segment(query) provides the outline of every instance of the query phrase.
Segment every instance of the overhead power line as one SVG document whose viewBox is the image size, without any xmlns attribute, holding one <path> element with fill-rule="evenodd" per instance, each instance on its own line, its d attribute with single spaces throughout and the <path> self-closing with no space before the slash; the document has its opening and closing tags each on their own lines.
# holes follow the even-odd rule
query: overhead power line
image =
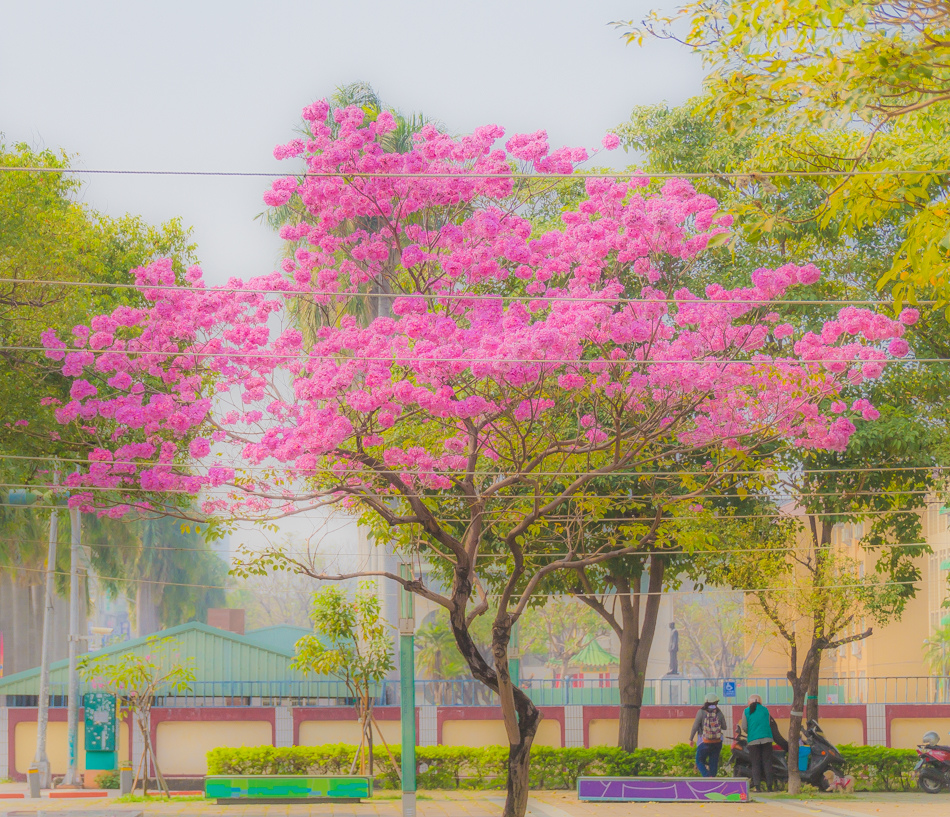
<svg viewBox="0 0 950 817">
<path fill-rule="evenodd" d="M 864 519 L 876 516 L 903 514 L 913 514 L 938 506 L 944 507 L 944 500 L 926 500 L 911 508 L 905 509 L 867 510 L 808 511 L 797 508 L 786 512 L 780 510 L 773 513 L 739 514 L 686 514 L 661 518 L 665 522 L 678 522 L 700 520 L 704 522 L 715 521 L 728 522 L 738 520 L 757 519 L 770 520 L 812 517 L 819 518 L 853 518 Z M 283 514 L 279 507 L 271 510 L 276 513 L 243 517 L 231 510 L 231 521 L 254 524 L 271 522 L 292 516 L 305 518 L 309 513 L 326 507 L 322 503 L 318 506 L 302 507 Z M 130 510 L 202 524 L 209 520 L 179 514 L 158 512 L 156 508 L 145 505 L 138 505 L 130 500 L 124 501 L 116 500 L 113 504 L 97 506 L 96 510 L 106 511 L 119 505 L 128 506 Z M 595 523 L 641 523 L 648 524 L 654 521 L 653 516 L 631 517 L 598 516 Z M 24 505 L 0 502 L 0 508 L 10 508 L 24 510 L 64 510 L 62 505 Z M 542 516 L 538 522 L 558 522 L 577 523 L 577 514 L 555 513 Z M 438 520 L 447 524 L 465 525 L 471 523 L 471 518 L 440 515 Z M 501 524 L 501 520 L 486 520 L 486 527 Z"/>
<path fill-rule="evenodd" d="M 519 172 L 501 173 L 479 173 L 470 171 L 405 173 L 399 172 L 368 172 L 341 170 L 330 172 L 225 171 L 62 168 L 38 166 L 0 166 L 0 172 L 94 175 L 235 178 L 311 178 L 354 179 L 390 178 L 401 179 L 484 179 L 488 180 L 617 179 L 645 178 L 650 179 L 688 179 L 721 178 L 758 180 L 776 178 L 869 177 L 884 176 L 929 175 L 939 176 L 950 175 L 950 168 L 887 168 L 867 170 L 784 170 L 654 172 L 645 170 L 611 171 L 607 172 L 581 171 L 566 173 L 523 173 Z"/>
<path fill-rule="evenodd" d="M 595 499 L 613 499 L 631 501 L 656 499 L 661 505 L 672 505 L 724 498 L 760 498 L 785 503 L 800 497 L 925 496 L 934 493 L 929 489 L 908 488 L 849 490 L 843 487 L 833 491 L 772 491 L 759 494 L 751 490 L 744 493 L 724 491 L 690 495 L 686 497 L 656 493 L 632 493 L 621 489 L 608 493 L 586 493 L 579 491 L 571 494 L 571 499 L 578 502 Z M 85 493 L 115 494 L 118 502 L 127 494 L 173 495 L 192 496 L 197 492 L 176 489 L 158 490 L 133 486 L 119 486 L 81 485 L 68 487 L 22 483 L 0 483 L 0 488 L 34 491 L 53 492 L 63 495 Z M 218 489 L 200 489 L 201 497 L 238 497 L 253 498 L 262 493 L 270 494 L 267 498 L 276 503 L 308 502 L 326 496 L 322 493 L 318 496 L 301 496 L 302 491 L 295 496 L 281 497 L 270 495 L 274 489 L 245 489 L 240 486 L 228 488 L 222 486 Z M 485 501 L 519 503 L 529 503 L 539 500 L 556 499 L 563 494 L 552 491 L 520 494 L 496 494 L 481 498 Z M 355 499 L 391 500 L 397 498 L 394 494 L 365 492 L 349 493 L 344 489 L 330 491 Z M 422 493 L 413 495 L 425 500 L 456 502 L 466 499 L 463 495 L 440 492 L 429 494 Z M 675 472 L 667 476 L 677 477 Z M 693 474 L 699 478 L 703 474 Z M 713 471 L 709 476 L 717 475 Z"/>
<path fill-rule="evenodd" d="M 756 475 L 772 473 L 807 474 L 901 472 L 910 471 L 950 471 L 950 466 L 933 464 L 914 466 L 877 466 L 809 469 L 797 469 L 793 467 L 765 466 L 760 469 L 732 469 L 716 471 L 718 475 Z M 630 476 L 634 477 L 671 476 L 685 474 L 701 477 L 705 472 L 698 470 L 679 469 L 670 471 L 613 471 L 610 476 Z M 256 466 L 232 465 L 237 473 L 262 471 L 287 470 L 295 471 L 295 467 L 288 465 Z M 0 460 L 7 460 L 51 463 L 52 457 L 0 454 Z M 109 461 L 109 465 L 128 465 L 143 466 L 167 464 L 152 460 L 130 460 L 116 459 Z M 585 474 L 589 472 L 566 470 L 560 471 L 531 471 L 532 476 L 567 476 Z M 55 458 L 61 463 L 79 464 L 102 463 L 102 461 L 85 458 L 64 458 Z M 189 468 L 204 468 L 219 467 L 225 463 L 197 463 L 188 464 Z M 363 469 L 346 467 L 334 469 L 334 473 L 364 473 Z M 477 470 L 473 471 L 474 476 L 493 474 L 497 472 Z M 300 471 L 301 478 L 311 475 Z"/>
<path fill-rule="evenodd" d="M 523 364 L 588 367 L 592 364 L 602 364 L 607 367 L 660 366 L 686 364 L 700 365 L 723 364 L 766 365 L 781 364 L 786 365 L 836 363 L 852 365 L 901 363 L 906 364 L 933 364 L 950 362 L 950 358 L 917 358 L 913 357 L 874 359 L 828 357 L 824 358 L 800 358 L 771 355 L 751 349 L 749 355 L 762 355 L 762 358 L 722 358 L 713 356 L 692 358 L 625 358 L 616 360 L 575 358 L 560 358 L 474 357 L 470 356 L 462 357 L 420 356 L 411 358 L 413 365 L 430 363 Z M 93 349 L 81 348 L 49 349 L 42 347 L 0 345 L 0 351 L 20 351 L 34 353 L 54 352 L 63 354 L 85 352 L 95 355 L 118 355 L 131 358 L 153 357 L 172 358 L 240 358 L 294 361 L 336 360 L 342 364 L 356 361 L 390 363 L 400 366 L 399 357 L 412 356 L 414 349 L 394 351 L 390 356 L 377 356 L 358 354 L 343 355 L 329 354 L 318 355 L 305 351 L 298 353 L 250 352 L 236 350 L 225 352 L 206 352 L 194 348 L 182 351 Z"/>
<path fill-rule="evenodd" d="M 694 595 L 698 593 L 746 593 L 785 592 L 792 593 L 799 592 L 799 588 L 789 585 L 735 589 L 731 588 L 711 587 L 700 590 L 664 590 L 654 593 L 647 591 L 636 593 L 607 592 L 589 594 L 597 597 L 667 595 Z M 184 587 L 199 589 L 230 590 L 235 588 L 230 586 L 166 581 L 151 579 L 143 579 L 101 576 L 95 577 L 102 581 L 126 582 L 132 584 L 145 584 Z M 809 589 L 849 589 L 872 588 L 879 589 L 890 586 L 915 586 L 918 582 L 913 581 L 888 581 L 877 583 L 863 583 L 824 585 L 808 585 Z M 567 593 L 532 593 L 531 598 L 561 598 L 587 594 Z M 47 574 L 46 568 L 24 568 L 0 563 L 0 569 L 13 569 L 27 572 Z M 50 571 L 53 575 L 66 576 L 72 575 L 67 571 Z M 489 592 L 488 598 L 499 598 L 502 594 Z M 322 581 L 331 582 L 335 580 L 327 579 Z"/>
<path fill-rule="evenodd" d="M 664 556 L 725 555 L 737 553 L 778 553 L 802 551 L 808 548 L 794 546 L 786 547 L 760 547 L 684 550 L 645 550 L 629 555 L 638 556 Z M 214 549 L 204 550 L 197 548 L 158 546 L 151 545 L 147 547 L 139 544 L 104 543 L 92 543 L 84 541 L 82 546 L 97 549 L 128 550 L 140 552 L 148 551 L 193 553 L 214 553 Z M 283 548 L 292 555 L 297 554 L 319 559 L 358 558 L 371 555 L 371 552 L 323 551 L 317 548 L 303 552 L 301 548 L 288 548 Z M 525 559 L 530 560 L 541 558 L 558 558 L 572 554 L 567 552 L 543 551 L 523 554 Z M 930 542 L 910 542 L 908 543 L 890 543 L 881 547 L 881 550 L 924 547 L 929 546 Z M 488 553 L 478 552 L 477 561 L 492 560 L 507 560 L 513 558 L 512 554 Z M 34 539 L 17 537 L 8 539 L 13 544 L 27 543 L 43 545 L 47 544 L 48 539 Z M 823 549 L 836 549 L 844 546 L 832 544 Z M 878 551 L 860 546 L 872 554 Z M 588 549 L 582 554 L 592 554 Z"/>
<path fill-rule="evenodd" d="M 716 471 L 718 475 L 756 475 L 772 473 L 807 474 L 899 472 L 912 471 L 943 471 L 950 470 L 950 465 L 935 465 L 913 466 L 881 466 L 805 469 L 771 466 L 756 470 L 747 469 Z M 27 455 L 17 455 L 0 452 L 0 460 L 26 461 L 52 464 L 54 459 L 60 463 L 83 464 L 95 463 L 102 464 L 102 460 L 92 460 L 88 458 L 46 457 Z M 610 476 L 631 476 L 638 477 L 661 476 L 672 476 L 682 474 L 701 476 L 706 472 L 682 469 L 673 471 L 615 471 Z M 276 471 L 296 470 L 291 466 L 284 465 L 262 466 L 236 465 L 230 464 L 238 473 L 262 471 L 269 472 Z M 116 459 L 108 462 L 112 465 L 129 465 L 144 466 L 169 464 L 151 460 L 128 460 Z M 589 473 L 586 471 L 531 471 L 532 476 L 568 476 Z M 220 467 L 226 463 L 198 463 L 187 464 L 189 468 L 203 468 Z M 363 473 L 362 469 L 350 468 L 335 469 L 335 473 Z M 497 473 L 475 470 L 474 475 Z M 300 477 L 307 477 L 306 473 L 301 473 Z"/>
<path fill-rule="evenodd" d="M 882 306 L 894 305 L 895 301 L 884 299 L 816 299 L 746 299 L 735 301 L 712 298 L 604 298 L 581 296 L 549 295 L 508 295 L 485 293 L 470 294 L 455 292 L 431 293 L 406 293 L 345 292 L 326 290 L 293 290 L 221 287 L 214 286 L 203 288 L 182 285 L 123 283 L 37 279 L 0 278 L 0 285 L 33 285 L 107 289 L 120 289 L 188 292 L 203 295 L 212 295 L 222 293 L 261 294 L 297 297 L 326 296 L 336 298 L 365 298 L 406 299 L 509 302 L 571 302 L 617 304 L 665 303 L 692 306 L 699 304 L 726 306 L 738 304 L 755 305 L 817 306 L 822 305 Z M 927 306 L 937 304 L 936 300 L 915 301 L 913 305 Z"/>
</svg>

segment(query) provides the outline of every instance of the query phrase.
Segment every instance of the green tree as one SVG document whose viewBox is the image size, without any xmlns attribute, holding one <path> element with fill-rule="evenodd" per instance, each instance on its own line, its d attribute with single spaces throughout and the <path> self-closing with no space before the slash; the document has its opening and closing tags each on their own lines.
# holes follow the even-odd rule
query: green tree
<svg viewBox="0 0 950 817">
<path fill-rule="evenodd" d="M 686 674 L 694 674 L 706 678 L 733 678 L 747 675 L 764 649 L 766 640 L 759 627 L 745 627 L 745 607 L 743 593 L 710 592 L 695 593 L 676 599 L 673 605 L 672 616 L 681 633 L 679 658 Z"/>
<path fill-rule="evenodd" d="M 381 606 L 374 583 L 362 583 L 351 598 L 343 587 L 327 586 L 314 594 L 311 616 L 315 632 L 300 639 L 296 645 L 296 655 L 292 665 L 299 670 L 334 676 L 342 680 L 354 702 L 361 729 L 361 738 L 350 773 L 359 765 L 359 773 L 373 775 L 373 727 L 375 727 L 397 774 L 399 770 L 373 714 L 376 687 L 394 667 L 391 635 L 381 617 Z"/>
<path fill-rule="evenodd" d="M 156 516 L 143 517 L 131 524 L 136 534 L 137 547 L 128 554 L 130 581 L 118 583 L 128 594 L 134 613 L 137 634 L 141 637 L 184 622 L 205 619 L 208 608 L 220 606 L 225 602 L 228 565 L 210 549 L 206 536 L 207 530 L 198 525 L 191 525 L 171 516 Z"/>
<path fill-rule="evenodd" d="M 547 663 L 560 672 L 561 677 L 567 678 L 571 659 L 594 639 L 607 632 L 607 625 L 602 617 L 576 600 L 566 596 L 551 598 L 545 605 L 531 609 L 526 613 L 520 632 L 521 646 L 523 653 L 533 653 L 544 657 Z"/>
<path fill-rule="evenodd" d="M 836 641 L 835 599 L 822 593 L 821 584 L 827 572 L 842 569 L 831 553 L 831 531 L 838 523 L 868 523 L 861 545 L 878 556 L 872 581 L 884 580 L 898 597 L 876 610 L 877 620 L 899 615 L 919 576 L 914 559 L 928 550 L 921 542 L 919 515 L 930 497 L 944 489 L 933 467 L 944 461 L 948 422 L 941 371 L 914 362 L 891 365 L 879 379 L 854 386 L 848 401 L 867 400 L 866 419 L 860 421 L 845 452 L 774 451 L 774 474 L 764 477 L 758 489 L 749 484 L 736 491 L 761 496 L 768 513 L 780 514 L 769 493 L 785 495 L 806 514 L 802 535 L 809 540 L 806 562 L 816 590 L 806 607 L 812 639 L 801 651 L 809 660 L 793 664 L 789 682 L 800 691 L 811 718 L 817 715 L 817 684 L 823 643 Z M 818 331 L 821 322 L 839 317 L 827 301 L 881 302 L 882 308 L 889 308 L 876 286 L 898 250 L 906 214 L 892 209 L 888 218 L 863 227 L 842 242 L 841 216 L 824 220 L 814 217 L 826 194 L 823 181 L 809 178 L 766 178 L 740 175 L 756 165 L 760 149 L 773 137 L 770 126 L 731 131 L 708 119 L 695 101 L 679 108 L 652 106 L 635 109 L 629 122 L 617 129 L 627 147 L 642 154 L 647 172 L 720 174 L 696 182 L 738 218 L 730 244 L 707 254 L 693 273 L 706 284 L 733 285 L 738 275 L 808 257 L 824 269 L 824 279 L 803 291 L 800 304 L 780 305 L 778 320 L 791 315 Z M 919 357 L 939 357 L 950 331 L 930 323 L 924 332 L 915 323 L 906 335 Z M 738 535 L 727 525 L 718 529 L 719 549 L 742 548 L 751 539 L 748 532 Z M 698 578 L 707 570 L 715 571 L 719 553 L 692 565 Z M 775 534 L 765 531 L 755 535 L 767 542 Z M 782 561 L 770 570 L 786 571 L 789 565 Z M 744 588 L 769 584 L 748 581 Z"/>
<path fill-rule="evenodd" d="M 185 692 L 196 676 L 192 658 L 183 662 L 172 649 L 173 639 L 148 638 L 145 656 L 129 651 L 114 655 L 102 655 L 95 659 L 82 658 L 78 667 L 81 679 L 116 695 L 133 718 L 135 727 L 139 730 L 144 750 L 135 774 L 132 791 L 141 778 L 143 795 L 147 795 L 150 763 L 155 770 L 156 782 L 170 800 L 168 785 L 160 769 L 151 738 L 150 712 L 156 696 Z"/>
<path fill-rule="evenodd" d="M 900 242 L 880 281 L 897 300 L 934 297 L 945 307 L 950 295 L 950 211 L 947 207 L 948 125 L 950 118 L 950 7 L 941 0 L 779 0 L 690 0 L 670 16 L 655 11 L 641 22 L 620 23 L 629 41 L 642 43 L 648 36 L 675 39 L 701 54 L 709 70 L 703 107 L 712 120 L 741 134 L 758 133 L 753 166 L 764 171 L 830 171 L 817 185 L 823 193 L 813 215 L 824 224 L 836 221 L 845 237 L 898 212 L 904 221 Z"/>
<path fill-rule="evenodd" d="M 4 221 L 0 236 L 0 373 L 0 403 L 5 421 L 0 425 L 0 448 L 4 453 L 38 457 L 71 456 L 85 452 L 90 442 L 55 422 L 52 413 L 57 403 L 69 400 L 69 380 L 39 352 L 41 332 L 50 328 L 67 331 L 90 316 L 124 304 L 137 306 L 143 303 L 137 290 L 110 288 L 108 284 L 130 284 L 129 271 L 158 258 L 170 257 L 180 274 L 195 259 L 189 231 L 176 219 L 155 228 L 134 215 L 111 219 L 78 202 L 81 184 L 69 174 L 69 157 L 49 150 L 35 151 L 23 144 L 7 145 L 0 139 L 0 168 L 41 168 L 48 172 L 0 171 L 0 212 Z M 29 483 L 50 464 L 3 459 L 2 466 L 9 476 Z"/>
<path fill-rule="evenodd" d="M 8 485 L 47 486 L 53 458 L 86 457 L 91 441 L 54 421 L 53 410 L 70 399 L 68 378 L 39 352 L 42 331 L 51 328 L 67 332 L 90 315 L 109 311 L 119 305 L 142 306 L 138 291 L 112 288 L 109 284 L 130 284 L 129 270 L 161 257 L 171 257 L 180 274 L 195 258 L 190 232 L 176 219 L 156 227 L 133 215 L 110 219 L 80 202 L 83 187 L 69 172 L 69 156 L 50 150 L 34 150 L 24 144 L 9 144 L 0 138 L 0 206 L 0 411 L 0 469 Z M 26 505 L 2 509 L 0 524 L 0 573 L 7 574 L 9 583 L 3 608 L 20 618 L 27 612 L 40 621 L 43 609 L 33 603 L 39 598 L 46 561 L 49 512 Z M 134 578 L 133 560 L 124 558 L 136 544 L 129 525 L 107 520 L 94 520 L 87 515 L 84 524 L 92 568 L 106 577 Z M 58 586 L 62 591 L 69 568 L 69 548 L 60 546 L 57 558 Z M 63 545 L 69 542 L 68 522 L 61 513 L 60 535 Z M 24 168 L 39 168 L 44 172 L 31 172 Z"/>
<path fill-rule="evenodd" d="M 468 668 L 459 652 L 446 616 L 441 615 L 419 628 L 415 635 L 416 657 L 416 670 L 420 677 L 435 680 L 445 680 L 458 678 L 468 674 Z"/>
<path fill-rule="evenodd" d="M 815 516 L 788 518 L 779 523 L 734 524 L 730 531 L 739 541 L 756 543 L 753 552 L 735 547 L 724 550 L 719 566 L 707 566 L 710 582 L 746 591 L 747 613 L 754 615 L 758 625 L 784 645 L 788 658 L 787 677 L 792 690 L 789 741 L 789 792 L 798 793 L 801 784 L 797 769 L 797 755 L 803 717 L 817 718 L 818 673 L 823 652 L 869 637 L 874 630 L 867 621 L 882 625 L 899 617 L 910 595 L 907 586 L 894 582 L 895 574 L 864 573 L 862 564 L 830 543 L 830 524 L 815 524 Z M 904 561 L 899 548 L 892 548 L 889 555 Z"/>
</svg>

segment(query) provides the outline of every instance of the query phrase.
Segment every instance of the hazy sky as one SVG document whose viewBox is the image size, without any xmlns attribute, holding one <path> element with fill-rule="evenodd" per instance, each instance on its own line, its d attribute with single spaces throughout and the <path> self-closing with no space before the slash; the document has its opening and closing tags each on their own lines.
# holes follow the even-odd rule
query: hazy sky
<svg viewBox="0 0 950 817">
<path fill-rule="evenodd" d="M 290 169 L 272 158 L 273 145 L 290 139 L 302 106 L 355 79 L 371 82 L 388 103 L 404 111 L 424 111 L 458 134 L 491 121 L 510 133 L 548 129 L 552 143 L 596 147 L 607 130 L 624 120 L 634 104 L 681 101 L 700 90 L 699 61 L 676 45 L 625 46 L 610 20 L 638 18 L 658 0 L 571 2 L 567 0 L 441 0 L 315 0 L 256 2 L 213 0 L 30 2 L 6 3 L 0 33 L 0 130 L 8 141 L 64 149 L 75 156 L 75 166 L 96 169 L 268 171 Z M 83 197 L 92 207 L 116 215 L 131 211 L 157 222 L 177 215 L 194 228 L 201 261 L 210 282 L 271 271 L 279 242 L 255 221 L 267 181 L 262 179 L 89 177 Z"/>
</svg>

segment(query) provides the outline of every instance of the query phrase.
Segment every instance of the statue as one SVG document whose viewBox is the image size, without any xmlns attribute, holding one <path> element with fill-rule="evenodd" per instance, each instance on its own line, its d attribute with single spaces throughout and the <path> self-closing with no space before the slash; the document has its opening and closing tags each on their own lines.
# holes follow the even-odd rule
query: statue
<svg viewBox="0 0 950 817">
<path fill-rule="evenodd" d="M 675 622 L 670 622 L 669 626 L 671 630 L 669 644 L 669 651 L 670 661 L 668 675 L 679 675 L 678 668 L 678 659 L 679 637 Z"/>
</svg>

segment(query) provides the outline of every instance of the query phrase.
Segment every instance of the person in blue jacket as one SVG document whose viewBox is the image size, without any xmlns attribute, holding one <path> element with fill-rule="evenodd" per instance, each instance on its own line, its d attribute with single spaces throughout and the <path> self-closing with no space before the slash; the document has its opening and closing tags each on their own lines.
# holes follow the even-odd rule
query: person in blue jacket
<svg viewBox="0 0 950 817">
<path fill-rule="evenodd" d="M 763 776 L 769 792 L 773 791 L 774 781 L 772 758 L 772 745 L 773 741 L 772 722 L 769 711 L 762 703 L 760 695 L 752 695 L 740 721 L 740 732 L 747 736 L 747 748 L 751 763 L 752 787 L 757 791 L 761 791 Z"/>
</svg>

